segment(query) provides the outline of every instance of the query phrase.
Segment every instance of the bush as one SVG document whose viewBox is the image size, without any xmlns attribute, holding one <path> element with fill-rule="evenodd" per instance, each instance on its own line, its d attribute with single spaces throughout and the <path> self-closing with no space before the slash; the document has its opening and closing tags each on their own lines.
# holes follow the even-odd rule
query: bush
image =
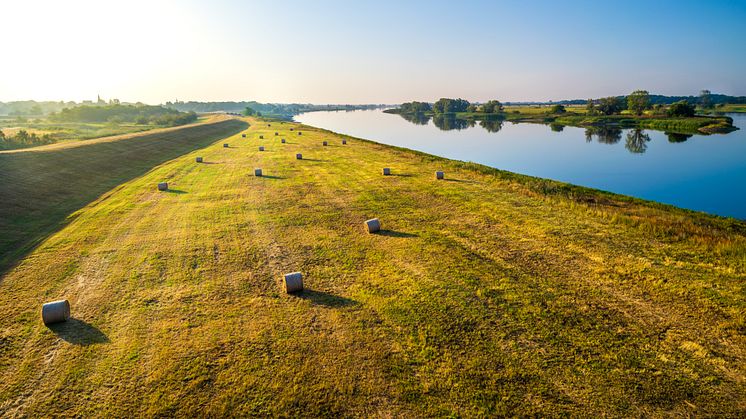
<svg viewBox="0 0 746 419">
<path fill-rule="evenodd" d="M 469 102 L 463 99 L 457 99 L 441 98 L 431 106 L 435 113 L 446 113 L 465 112 L 470 104 Z"/>
<path fill-rule="evenodd" d="M 53 143 L 54 139 L 48 134 L 44 134 L 39 136 L 35 133 L 29 133 L 25 130 L 21 130 L 14 136 L 7 136 L 0 130 L 0 150 L 4 150 L 22 148 L 37 146 Z"/>
<path fill-rule="evenodd" d="M 623 109 L 623 105 L 620 99 L 616 97 L 607 97 L 599 100 L 597 108 L 602 113 L 606 115 L 610 115 L 618 113 Z"/>
<path fill-rule="evenodd" d="M 685 101 L 680 101 L 673 104 L 669 107 L 667 112 L 669 116 L 674 117 L 691 117 L 695 115 L 695 106 L 690 104 Z"/>
</svg>

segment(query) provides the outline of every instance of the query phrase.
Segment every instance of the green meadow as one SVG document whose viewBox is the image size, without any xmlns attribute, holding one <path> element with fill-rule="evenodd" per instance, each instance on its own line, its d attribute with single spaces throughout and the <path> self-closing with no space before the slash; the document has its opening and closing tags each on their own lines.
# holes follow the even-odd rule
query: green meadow
<svg viewBox="0 0 746 419">
<path fill-rule="evenodd" d="M 438 157 L 287 122 L 234 119 L 121 140 L 68 148 L 0 154 L 0 250 L 4 267 L 0 290 L 0 416 L 322 416 L 385 417 L 584 416 L 595 417 L 742 416 L 746 407 L 746 223 Z M 48 329 L 39 318 L 41 303 L 68 297 L 74 319 Z M 302 271 L 306 290 L 293 296 L 282 292 L 281 274 Z M 383 231 L 368 235 L 362 222 L 377 216 Z M 158 192 L 156 184 L 167 181 L 171 190 Z M 434 171 L 444 170 L 445 180 L 435 180 Z M 253 177 L 255 167 L 263 169 L 264 177 Z"/>
<path fill-rule="evenodd" d="M 215 121 L 181 128 L 158 130 L 148 133 L 76 142 L 64 142 L 31 149 L 0 152 L 0 249 L 0 273 L 47 235 L 74 217 L 77 210 L 126 181 L 142 175 L 155 166 L 192 150 L 200 148 L 244 128 L 246 123 L 235 120 Z"/>
</svg>

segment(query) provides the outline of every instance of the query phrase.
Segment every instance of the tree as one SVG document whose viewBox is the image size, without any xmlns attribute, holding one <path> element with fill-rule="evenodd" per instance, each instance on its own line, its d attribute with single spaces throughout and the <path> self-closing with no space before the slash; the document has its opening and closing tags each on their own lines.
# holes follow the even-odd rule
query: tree
<svg viewBox="0 0 746 419">
<path fill-rule="evenodd" d="M 0 131 L 0 140 L 4 140 L 6 138 L 4 133 L 1 129 Z"/>
<path fill-rule="evenodd" d="M 669 116 L 674 117 L 691 117 L 695 115 L 695 106 L 690 104 L 685 101 L 680 101 L 674 103 L 670 105 L 667 112 Z"/>
<path fill-rule="evenodd" d="M 622 104 L 619 98 L 615 97 L 607 97 L 599 100 L 598 109 L 600 112 L 606 115 L 610 115 L 618 113 L 622 110 Z"/>
<path fill-rule="evenodd" d="M 424 113 L 432 110 L 430 103 L 413 101 L 414 102 L 409 102 L 401 104 L 399 109 L 401 113 Z"/>
<path fill-rule="evenodd" d="M 586 106 L 586 110 L 588 115 L 595 115 L 596 111 L 595 106 L 593 99 L 588 99 Z"/>
<path fill-rule="evenodd" d="M 433 104 L 432 108 L 435 113 L 446 113 L 465 112 L 470 104 L 469 102 L 463 99 L 459 99 L 441 98 Z"/>
<path fill-rule="evenodd" d="M 550 109 L 550 113 L 555 114 L 559 114 L 567 112 L 564 106 L 560 104 L 555 104 L 557 105 L 553 105 Z"/>
<path fill-rule="evenodd" d="M 473 104 L 470 104 L 467 108 L 467 112 L 468 112 L 472 113 L 477 112 L 477 106 Z"/>
<path fill-rule="evenodd" d="M 700 92 L 699 99 L 700 104 L 704 109 L 708 109 L 712 108 L 712 99 L 711 92 L 708 90 L 703 90 Z"/>
<path fill-rule="evenodd" d="M 503 110 L 503 106 L 500 101 L 496 100 L 491 100 L 486 103 L 482 105 L 482 111 L 485 113 L 493 113 L 502 112 Z"/>
<path fill-rule="evenodd" d="M 252 108 L 247 106 L 242 112 L 244 116 L 252 116 L 256 114 L 256 112 Z"/>
<path fill-rule="evenodd" d="M 649 93 L 644 90 L 637 90 L 627 96 L 627 104 L 628 109 L 632 111 L 637 115 L 642 115 L 644 111 L 650 107 L 650 100 Z"/>
</svg>

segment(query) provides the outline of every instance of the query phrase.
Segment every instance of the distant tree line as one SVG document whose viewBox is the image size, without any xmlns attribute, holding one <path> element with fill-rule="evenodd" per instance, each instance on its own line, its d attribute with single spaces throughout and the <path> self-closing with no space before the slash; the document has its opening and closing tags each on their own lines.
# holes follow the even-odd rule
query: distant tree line
<svg viewBox="0 0 746 419">
<path fill-rule="evenodd" d="M 62 110 L 66 108 L 72 108 L 78 106 L 101 106 L 117 104 L 125 104 L 116 99 L 110 99 L 108 102 L 98 97 L 96 101 L 88 100 L 78 103 L 71 101 L 36 101 L 30 100 L 24 101 L 0 102 L 0 115 L 38 117 L 48 115 Z M 136 103 L 125 103 L 129 105 L 144 106 L 140 101 Z"/>
<path fill-rule="evenodd" d="M 426 102 L 412 101 L 414 102 L 409 102 L 401 104 L 399 108 L 401 113 L 411 114 L 416 113 L 423 113 L 432 111 L 432 105 Z"/>
<path fill-rule="evenodd" d="M 145 125 L 149 124 L 169 126 L 175 126 L 190 123 L 198 119 L 195 112 L 183 112 L 160 106 L 150 106 L 146 105 L 140 106 L 113 104 L 111 105 L 100 105 L 94 106 L 88 105 L 62 109 L 60 112 L 50 115 L 49 120 L 64 122 L 108 123 L 132 123 Z"/>
<path fill-rule="evenodd" d="M 685 101 L 690 104 L 697 104 L 705 108 L 709 106 L 715 107 L 726 104 L 746 104 L 746 96 L 733 96 L 721 94 L 716 94 L 712 93 L 708 90 L 704 90 L 697 96 L 670 96 L 650 94 L 649 99 L 651 105 L 670 105 L 677 102 Z M 576 105 L 580 105 L 587 104 L 587 100 L 576 99 L 564 100 L 549 102 L 551 104 Z M 538 105 L 547 104 L 547 102 L 506 102 L 505 104 L 510 106 L 517 105 Z M 626 100 L 626 96 L 615 96 L 620 100 Z M 706 93 L 706 99 L 703 104 L 703 93 Z M 601 98 L 593 99 L 598 102 Z"/>
<path fill-rule="evenodd" d="M 53 143 L 54 141 L 49 134 L 43 134 L 39 136 L 35 133 L 29 133 L 25 130 L 20 130 L 14 135 L 7 135 L 0 129 L 0 150 L 5 150 L 30 147 Z"/>
<path fill-rule="evenodd" d="M 587 114 L 592 115 L 600 114 L 605 115 L 609 115 L 620 114 L 623 110 L 628 110 L 635 115 L 639 116 L 643 115 L 646 111 L 651 110 L 653 115 L 666 115 L 672 117 L 691 117 L 695 115 L 696 107 L 697 102 L 704 108 L 712 107 L 712 101 L 710 92 L 706 90 L 702 91 L 698 99 L 694 104 L 686 100 L 681 100 L 673 103 L 666 107 L 660 103 L 653 103 L 651 96 L 646 90 L 636 90 L 622 99 L 622 97 L 608 97 L 595 100 L 589 98 L 586 104 L 586 108 Z"/>
<path fill-rule="evenodd" d="M 165 107 L 181 111 L 191 111 L 199 113 L 218 112 L 222 112 L 243 113 L 247 107 L 252 109 L 258 115 L 286 118 L 305 112 L 320 111 L 342 111 L 379 108 L 385 106 L 376 104 L 358 105 L 324 105 L 302 104 L 272 104 L 260 103 L 255 101 L 225 102 L 198 102 L 194 101 L 184 102 L 177 101 L 175 102 L 166 102 Z"/>
<path fill-rule="evenodd" d="M 460 98 L 456 99 L 448 98 L 441 98 L 432 104 L 425 102 L 419 102 L 417 101 L 402 103 L 396 111 L 402 114 L 411 114 L 431 112 L 438 114 L 445 114 L 461 112 L 497 113 L 503 111 L 503 106 L 501 102 L 497 100 L 491 100 L 483 104 L 472 104 L 468 101 Z"/>
</svg>

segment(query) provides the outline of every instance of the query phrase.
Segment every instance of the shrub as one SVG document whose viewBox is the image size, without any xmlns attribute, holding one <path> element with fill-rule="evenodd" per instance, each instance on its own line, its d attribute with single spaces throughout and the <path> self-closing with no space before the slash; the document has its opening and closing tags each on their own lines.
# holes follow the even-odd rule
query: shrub
<svg viewBox="0 0 746 419">
<path fill-rule="evenodd" d="M 674 117 L 691 117 L 695 115 L 695 109 L 694 105 L 690 105 L 687 101 L 680 101 L 675 103 L 674 103 L 669 107 L 667 112 L 669 116 Z"/>
</svg>

